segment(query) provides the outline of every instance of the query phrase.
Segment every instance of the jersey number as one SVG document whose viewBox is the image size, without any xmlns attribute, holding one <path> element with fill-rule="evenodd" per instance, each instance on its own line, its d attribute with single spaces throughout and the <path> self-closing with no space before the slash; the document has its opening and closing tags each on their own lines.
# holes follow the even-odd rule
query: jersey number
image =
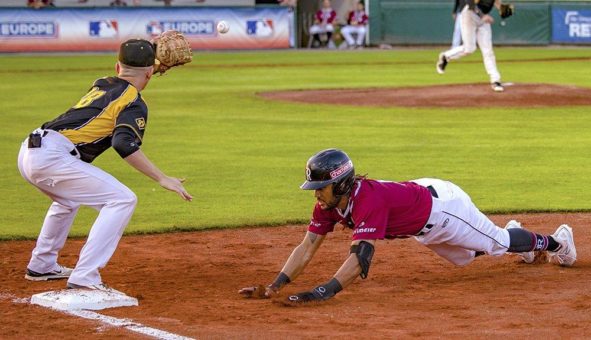
<svg viewBox="0 0 591 340">
<path fill-rule="evenodd" d="M 106 92 L 101 90 L 100 91 L 98 87 L 93 87 L 85 96 L 81 98 L 79 102 L 74 106 L 72 107 L 76 109 L 85 107 L 89 105 L 94 101 L 102 97 Z"/>
</svg>

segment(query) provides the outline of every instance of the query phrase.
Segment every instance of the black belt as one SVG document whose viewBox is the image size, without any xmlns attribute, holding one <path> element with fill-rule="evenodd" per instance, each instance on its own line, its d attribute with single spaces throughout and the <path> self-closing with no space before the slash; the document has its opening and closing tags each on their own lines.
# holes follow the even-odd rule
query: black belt
<svg viewBox="0 0 591 340">
<path fill-rule="evenodd" d="M 34 132 L 29 135 L 28 144 L 28 148 L 40 148 L 42 143 L 42 138 L 46 136 L 48 132 L 49 131 L 45 130 L 41 133 L 37 132 Z M 69 153 L 73 156 L 77 157 L 79 154 L 75 146 Z"/>
<path fill-rule="evenodd" d="M 420 232 L 415 235 L 417 236 L 421 236 L 425 234 L 431 230 L 434 226 L 433 224 L 426 224 L 421 230 Z M 438 195 L 436 191 L 433 186 L 430 185 L 426 187 L 430 192 L 433 197 L 438 198 Z"/>
<path fill-rule="evenodd" d="M 433 197 L 438 198 L 438 195 L 433 186 L 430 185 L 426 187 L 430 192 Z"/>
</svg>

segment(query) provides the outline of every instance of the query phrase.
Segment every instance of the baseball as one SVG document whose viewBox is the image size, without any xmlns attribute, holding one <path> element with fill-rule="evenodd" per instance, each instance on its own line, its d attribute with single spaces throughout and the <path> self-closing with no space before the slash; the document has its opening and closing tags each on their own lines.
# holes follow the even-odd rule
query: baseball
<svg viewBox="0 0 591 340">
<path fill-rule="evenodd" d="M 218 22 L 217 27 L 217 31 L 220 33 L 224 34 L 228 32 L 230 28 L 229 24 L 226 21 L 222 20 Z"/>
</svg>

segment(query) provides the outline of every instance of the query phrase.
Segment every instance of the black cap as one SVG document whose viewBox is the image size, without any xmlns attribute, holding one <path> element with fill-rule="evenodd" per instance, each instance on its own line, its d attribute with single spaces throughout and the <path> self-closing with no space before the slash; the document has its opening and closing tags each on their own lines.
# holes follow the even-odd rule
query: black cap
<svg viewBox="0 0 591 340">
<path fill-rule="evenodd" d="M 142 39 L 131 39 L 122 43 L 119 50 L 119 54 L 118 59 L 121 63 L 129 66 L 138 67 L 146 67 L 154 65 L 155 59 L 155 54 L 153 45 L 149 41 Z"/>
<path fill-rule="evenodd" d="M 337 149 L 327 149 L 317 153 L 309 159 L 306 165 L 306 180 L 300 187 L 301 189 L 308 190 L 314 190 L 322 188 L 332 183 L 338 184 L 350 178 L 354 177 L 354 169 L 352 161 L 346 153 Z"/>
</svg>

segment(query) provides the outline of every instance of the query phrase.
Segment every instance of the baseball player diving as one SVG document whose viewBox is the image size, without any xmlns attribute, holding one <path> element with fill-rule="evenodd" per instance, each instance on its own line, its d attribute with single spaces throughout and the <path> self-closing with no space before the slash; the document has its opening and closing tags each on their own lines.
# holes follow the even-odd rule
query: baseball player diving
<svg viewBox="0 0 591 340">
<path fill-rule="evenodd" d="M 492 30 L 491 25 L 494 21 L 493 17 L 489 14 L 494 5 L 498 9 L 502 18 L 505 19 L 513 14 L 513 5 L 501 4 L 501 0 L 458 0 L 458 7 L 462 9 L 460 15 L 461 37 L 462 43 L 460 46 L 454 47 L 440 54 L 436 65 L 436 69 L 439 74 L 443 74 L 449 62 L 453 60 L 459 59 L 475 52 L 477 43 L 481 51 L 486 71 L 490 79 L 491 88 L 496 92 L 503 92 L 504 88 L 501 82 L 501 76 L 497 68 L 495 55 L 493 50 L 492 39 Z"/>
<path fill-rule="evenodd" d="M 314 190 L 316 202 L 307 232 L 302 242 L 295 248 L 275 280 L 267 286 L 247 287 L 238 292 L 247 297 L 269 298 L 277 295 L 282 288 L 297 278 L 303 271 L 323 242 L 327 233 L 332 232 L 337 224 L 352 228 L 352 241 L 349 255 L 333 277 L 310 290 L 289 296 L 285 302 L 295 304 L 329 299 L 353 282 L 358 275 L 363 279 L 368 276 L 377 240 L 412 237 L 448 261 L 459 266 L 467 265 L 480 255 L 500 256 L 508 252 L 517 253 L 528 263 L 534 263 L 534 251 L 547 251 L 551 262 L 564 266 L 572 266 L 576 260 L 576 252 L 572 229 L 566 225 L 560 225 L 553 235 L 542 235 L 526 230 L 516 221 L 510 221 L 505 228 L 500 228 L 479 211 L 466 193 L 453 183 L 438 179 L 424 178 L 406 182 L 375 180 L 356 175 L 352 161 L 345 152 L 335 149 L 326 149 L 312 156 L 306 164 L 306 180 L 300 187 L 305 190 Z"/>
<path fill-rule="evenodd" d="M 153 74 L 190 61 L 192 54 L 189 46 L 184 37 L 166 32 L 154 43 L 141 39 L 131 39 L 121 43 L 116 67 L 117 76 L 101 78 L 95 81 L 87 93 L 73 106 L 64 113 L 33 131 L 22 144 L 18 158 L 18 169 L 25 179 L 53 201 L 47 213 L 25 274 L 26 279 L 36 281 L 67 279 L 67 287 L 108 291 L 115 291 L 103 283 L 99 270 L 105 267 L 115 250 L 136 206 L 137 198 L 133 192 L 114 177 L 91 164 L 94 159 L 111 147 L 132 167 L 159 183 L 163 188 L 176 192 L 183 200 L 191 201 L 192 197 L 183 186 L 183 180 L 166 175 L 146 157 L 140 148 L 147 125 L 148 108 L 140 93 L 148 84 Z M 57 264 L 58 254 L 64 244 L 76 214 L 81 205 L 89 206 L 99 211 L 74 270 Z M 168 53 L 164 58 L 158 59 L 158 51 Z"/>
</svg>

